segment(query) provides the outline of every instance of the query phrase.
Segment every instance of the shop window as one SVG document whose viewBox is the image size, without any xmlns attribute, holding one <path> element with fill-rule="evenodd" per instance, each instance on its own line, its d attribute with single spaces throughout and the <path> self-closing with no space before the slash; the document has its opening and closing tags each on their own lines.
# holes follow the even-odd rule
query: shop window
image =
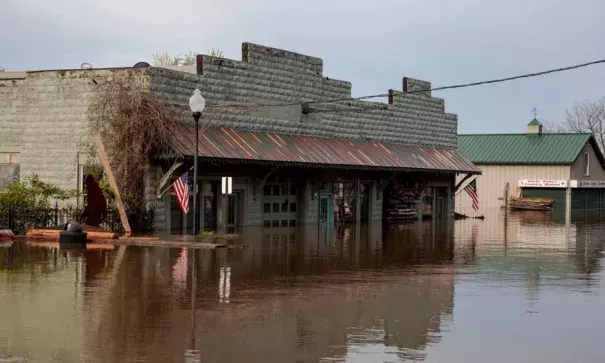
<svg viewBox="0 0 605 363">
<path fill-rule="evenodd" d="M 263 213 L 271 213 L 271 204 L 269 203 L 264 203 L 263 208 Z"/>
<path fill-rule="evenodd" d="M 278 203 L 273 203 L 273 213 L 279 213 L 280 211 L 280 204 Z"/>
<path fill-rule="evenodd" d="M 295 213 L 297 211 L 297 207 L 296 203 L 290 203 L 290 211 L 291 213 Z"/>
</svg>

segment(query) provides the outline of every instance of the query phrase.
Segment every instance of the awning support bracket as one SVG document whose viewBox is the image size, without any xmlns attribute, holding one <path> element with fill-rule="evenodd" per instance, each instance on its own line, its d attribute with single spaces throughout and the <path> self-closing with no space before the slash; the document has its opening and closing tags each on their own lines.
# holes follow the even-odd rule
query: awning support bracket
<svg viewBox="0 0 605 363">
<path fill-rule="evenodd" d="M 454 194 L 457 194 L 458 191 L 463 184 L 475 174 L 468 173 L 470 174 L 466 174 L 466 175 L 459 183 L 458 182 L 454 188 Z"/>
</svg>

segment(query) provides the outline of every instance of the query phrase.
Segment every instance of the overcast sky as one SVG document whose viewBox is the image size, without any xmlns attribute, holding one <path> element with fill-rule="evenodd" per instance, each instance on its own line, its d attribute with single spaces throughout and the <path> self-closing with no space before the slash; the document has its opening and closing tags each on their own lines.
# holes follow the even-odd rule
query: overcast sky
<svg viewBox="0 0 605 363">
<path fill-rule="evenodd" d="M 97 67 L 132 65 L 140 60 L 152 61 L 152 54 L 164 51 L 175 54 L 190 51 L 205 53 L 211 48 L 221 48 L 227 58 L 241 59 L 241 42 L 248 41 L 324 58 L 324 76 L 352 81 L 354 96 L 384 93 L 390 88 L 401 89 L 403 76 L 432 81 L 433 87 L 510 76 L 605 58 L 605 0 L 393 0 L 389 1 L 327 0 L 145 0 L 0 0 L 0 65 L 9 70 L 73 68 L 86 61 Z M 439 92 L 435 95 L 445 98 L 447 112 L 458 113 L 460 133 L 522 132 L 533 116 L 530 110 L 535 107 L 539 110 L 539 118 L 553 122 L 562 121 L 566 107 L 581 99 L 605 97 L 605 64 L 568 72 L 502 84 Z"/>
</svg>

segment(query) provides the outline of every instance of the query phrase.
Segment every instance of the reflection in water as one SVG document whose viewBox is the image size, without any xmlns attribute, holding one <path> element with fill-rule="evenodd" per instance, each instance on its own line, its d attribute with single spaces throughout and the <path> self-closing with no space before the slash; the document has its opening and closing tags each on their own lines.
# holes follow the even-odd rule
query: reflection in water
<svg viewBox="0 0 605 363">
<path fill-rule="evenodd" d="M 135 247 L 120 247 L 113 250 L 63 250 L 52 244 L 16 243 L 0 250 L 0 353 L 26 357 L 33 361 L 90 362 L 146 361 L 151 362 L 345 362 L 448 361 L 510 361 L 510 348 L 515 346 L 515 361 L 602 361 L 605 355 L 597 341 L 605 321 L 602 314 L 604 281 L 601 267 L 605 225 L 577 223 L 567 226 L 536 216 L 509 216 L 506 220 L 496 212 L 485 221 L 470 220 L 438 224 L 428 222 L 393 226 L 374 225 L 331 228 L 322 227 L 287 230 L 249 230 L 238 243 L 247 247 L 217 250 Z M 574 310 L 573 317 L 562 320 L 563 311 Z"/>
</svg>

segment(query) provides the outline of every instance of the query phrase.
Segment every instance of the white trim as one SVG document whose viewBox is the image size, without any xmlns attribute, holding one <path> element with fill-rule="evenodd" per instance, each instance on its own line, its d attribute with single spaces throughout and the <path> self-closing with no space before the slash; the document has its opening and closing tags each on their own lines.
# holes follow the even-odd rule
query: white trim
<svg viewBox="0 0 605 363">
<path fill-rule="evenodd" d="M 583 166 L 583 175 L 586 176 L 590 176 L 590 154 L 587 152 L 584 153 L 582 168 Z"/>
</svg>

